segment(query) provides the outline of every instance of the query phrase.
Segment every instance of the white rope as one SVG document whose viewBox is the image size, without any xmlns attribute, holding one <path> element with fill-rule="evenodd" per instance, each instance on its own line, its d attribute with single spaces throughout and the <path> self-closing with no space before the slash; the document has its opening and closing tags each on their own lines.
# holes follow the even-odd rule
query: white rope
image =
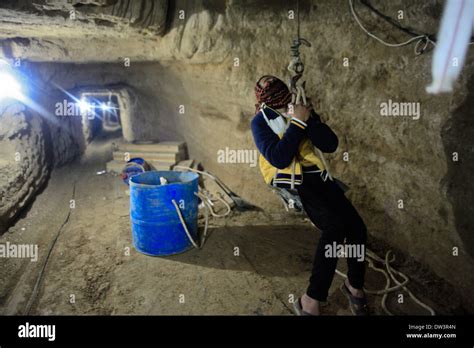
<svg viewBox="0 0 474 348">
<path fill-rule="evenodd" d="M 191 235 L 189 231 L 185 221 L 183 217 L 180 209 L 177 203 L 173 198 L 172 201 L 172 202 L 175 207 L 176 211 L 178 215 L 182 225 L 187 236 L 190 241 L 195 248 L 199 249 L 201 248 L 200 245 L 199 246 Z"/>
<path fill-rule="evenodd" d="M 209 221 L 209 215 L 210 213 L 213 217 L 220 218 L 228 216 L 231 213 L 232 209 L 229 203 L 227 203 L 220 192 L 217 193 L 217 197 L 216 199 L 207 191 L 199 189 L 199 191 L 194 193 L 197 197 L 201 199 L 205 208 L 205 224 L 203 233 L 200 242 L 196 242 L 190 233 L 178 205 L 174 199 L 172 201 L 182 225 L 188 238 L 194 247 L 198 249 L 202 248 L 207 238 L 208 225 Z M 176 165 L 174 168 L 184 169 L 201 174 L 201 175 L 205 175 L 211 178 L 215 181 L 219 180 L 209 173 L 188 167 L 184 166 L 180 166 Z M 216 213 L 213 207 L 217 201 L 221 202 L 226 208 L 225 212 L 221 214 Z"/>
<path fill-rule="evenodd" d="M 209 211 L 206 205 L 205 208 L 205 224 L 204 229 L 202 235 L 200 244 L 201 248 L 203 247 L 207 239 L 208 226 L 209 220 Z"/>
<path fill-rule="evenodd" d="M 203 191 L 196 194 L 208 208 L 210 212 L 213 217 L 220 218 L 228 216 L 231 212 L 231 208 L 229 204 L 224 200 L 221 193 L 219 191 L 217 199 L 213 199 L 212 195 L 206 191 Z M 219 201 L 223 203 L 223 204 L 226 208 L 226 212 L 221 214 L 217 214 L 214 210 L 213 208 L 214 204 L 215 201 Z"/>
<path fill-rule="evenodd" d="M 195 241 L 191 234 L 190 233 L 188 228 L 181 211 L 177 203 L 173 198 L 172 202 L 175 208 L 181 223 L 187 236 L 189 240 L 196 249 L 201 249 L 203 246 L 207 238 L 209 212 L 208 207 L 209 206 L 205 205 L 204 204 L 206 213 L 205 216 L 205 223 L 204 230 L 200 239 L 199 243 Z M 194 194 L 199 197 L 198 192 Z"/>
<path fill-rule="evenodd" d="M 177 168 L 180 169 L 185 169 L 194 172 L 204 175 L 205 175 L 211 178 L 216 181 L 218 180 L 215 176 L 211 175 L 211 174 L 204 171 L 201 171 L 190 167 L 184 166 L 176 165 L 172 167 L 174 168 L 173 169 Z"/>
<path fill-rule="evenodd" d="M 353 4 L 353 0 L 348 0 L 350 7 L 352 15 L 359 26 L 367 35 L 378 41 L 386 46 L 391 47 L 400 47 L 405 46 L 417 40 L 415 47 L 415 53 L 418 55 L 422 53 L 426 48 L 429 42 L 434 46 L 437 44 L 431 40 L 427 35 L 420 35 L 412 38 L 404 42 L 400 43 L 389 43 L 380 38 L 373 34 L 367 29 L 363 25 L 355 12 Z M 421 42 L 425 42 L 425 45 L 421 51 L 418 51 L 418 48 Z"/>
<path fill-rule="evenodd" d="M 300 104 L 305 105 L 307 105 L 307 100 L 304 88 L 301 86 L 296 86 L 297 94 L 292 94 L 292 104 L 296 105 Z"/>
<path fill-rule="evenodd" d="M 389 294 L 398 290 L 401 289 L 405 290 L 413 301 L 428 311 L 433 317 L 436 313 L 432 308 L 417 298 L 406 286 L 409 282 L 409 278 L 403 273 L 393 268 L 390 263 L 394 261 L 395 257 L 389 259 L 389 257 L 392 252 L 391 250 L 387 251 L 384 260 L 377 256 L 374 252 L 367 250 L 366 255 L 369 266 L 372 269 L 383 274 L 386 279 L 386 283 L 384 289 L 380 290 L 371 290 L 364 288 L 364 291 L 369 294 L 378 295 L 382 295 L 381 304 L 383 310 L 389 315 L 394 315 L 388 308 L 386 302 Z M 343 278 L 347 278 L 346 274 L 336 269 L 336 273 Z M 376 267 L 374 262 L 378 262 L 384 264 L 385 270 L 382 268 Z M 402 282 L 396 279 L 395 274 L 403 278 Z M 392 281 L 397 285 L 390 286 Z"/>
<path fill-rule="evenodd" d="M 212 207 L 214 206 L 213 201 L 213 197 L 207 191 L 203 192 L 198 192 L 197 195 L 203 200 L 204 204 L 206 204 L 211 213 L 215 217 L 223 217 L 228 216 L 231 212 L 231 207 L 225 200 L 220 192 L 218 192 L 218 196 L 217 200 L 222 202 L 226 206 L 227 210 L 226 213 L 220 214 L 215 213 Z M 217 183 L 220 182 L 218 178 L 204 171 L 201 171 L 190 167 L 184 166 L 175 165 L 172 169 L 185 169 L 199 174 L 204 175 L 209 177 Z M 229 193 L 224 191 L 227 195 Z M 198 195 L 204 195 L 201 197 Z"/>
</svg>

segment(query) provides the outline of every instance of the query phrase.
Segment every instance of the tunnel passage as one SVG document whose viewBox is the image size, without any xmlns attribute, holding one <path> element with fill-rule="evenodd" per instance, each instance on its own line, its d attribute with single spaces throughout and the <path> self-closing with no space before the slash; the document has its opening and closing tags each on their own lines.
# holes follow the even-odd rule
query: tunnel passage
<svg viewBox="0 0 474 348">
<path fill-rule="evenodd" d="M 100 88 L 84 88 L 80 89 L 77 103 L 80 109 L 82 119 L 83 131 L 86 142 L 90 142 L 94 138 L 100 135 L 105 135 L 105 133 L 118 133 L 128 139 L 132 123 L 130 104 L 130 94 L 129 89 L 125 88 L 103 86 Z"/>
</svg>

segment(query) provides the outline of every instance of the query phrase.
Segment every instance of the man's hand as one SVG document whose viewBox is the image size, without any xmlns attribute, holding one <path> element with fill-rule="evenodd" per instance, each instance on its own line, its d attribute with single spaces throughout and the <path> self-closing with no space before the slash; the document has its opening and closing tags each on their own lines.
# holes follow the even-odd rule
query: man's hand
<svg viewBox="0 0 474 348">
<path fill-rule="evenodd" d="M 296 118 L 301 121 L 306 122 L 309 118 L 311 114 L 312 106 L 313 105 L 305 105 L 307 106 L 301 104 L 293 105 L 294 104 L 290 105 L 290 113 L 289 113 L 291 116 Z"/>
</svg>

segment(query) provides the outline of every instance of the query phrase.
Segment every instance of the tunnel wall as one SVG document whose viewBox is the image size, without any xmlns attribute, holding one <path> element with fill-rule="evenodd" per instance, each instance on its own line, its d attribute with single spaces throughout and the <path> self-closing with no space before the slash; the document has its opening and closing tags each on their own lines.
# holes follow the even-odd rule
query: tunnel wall
<svg viewBox="0 0 474 348">
<path fill-rule="evenodd" d="M 43 122 L 20 103 L 15 103 L 7 105 L 0 105 L 0 197 L 0 233 L 6 230 L 11 219 L 17 215 L 34 196 L 34 194 L 46 181 L 49 171 L 46 155 L 46 148 Z"/>
<path fill-rule="evenodd" d="M 50 85 L 48 81 L 41 78 L 41 74 L 32 66 L 24 67 L 23 83 L 28 86 L 28 92 L 24 92 L 27 100 L 17 101 L 11 100 L 1 100 L 0 106 L 0 233 L 5 232 L 11 223 L 34 198 L 38 191 L 46 184 L 52 169 L 67 164 L 79 156 L 84 151 L 84 141 L 82 136 L 80 119 L 65 115 L 61 116 L 56 115 L 57 104 L 71 99 L 55 87 Z"/>
</svg>

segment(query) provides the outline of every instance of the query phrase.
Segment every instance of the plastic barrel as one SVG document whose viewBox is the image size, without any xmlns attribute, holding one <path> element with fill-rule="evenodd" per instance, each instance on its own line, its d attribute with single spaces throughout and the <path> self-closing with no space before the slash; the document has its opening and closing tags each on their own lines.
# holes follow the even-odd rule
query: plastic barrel
<svg viewBox="0 0 474 348">
<path fill-rule="evenodd" d="M 158 256 L 172 255 L 183 252 L 191 248 L 192 244 L 186 234 L 172 200 L 174 199 L 179 206 L 189 231 L 193 238 L 197 241 L 198 221 L 198 199 L 195 194 L 198 190 L 198 181 L 199 177 L 196 173 L 169 171 L 151 171 L 133 176 L 130 180 L 130 211 L 133 241 L 136 250 L 147 255 Z M 165 178 L 169 183 L 164 185 L 160 184 L 160 177 Z"/>
</svg>

